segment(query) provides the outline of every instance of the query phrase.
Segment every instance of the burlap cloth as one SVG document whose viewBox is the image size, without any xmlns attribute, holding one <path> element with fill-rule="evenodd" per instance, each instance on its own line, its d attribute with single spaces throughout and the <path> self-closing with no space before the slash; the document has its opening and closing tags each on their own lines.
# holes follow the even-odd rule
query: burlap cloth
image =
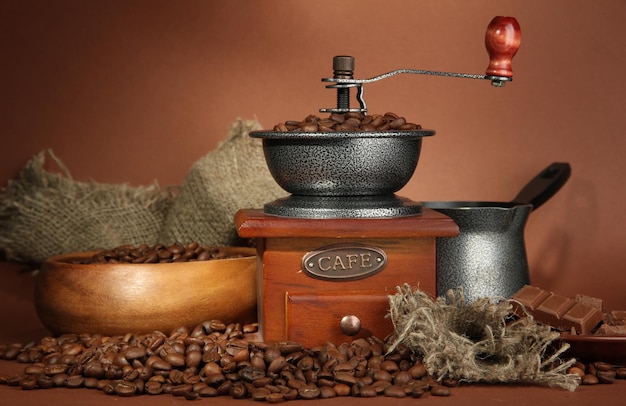
<svg viewBox="0 0 626 406">
<path fill-rule="evenodd" d="M 30 160 L 15 180 L 11 180 L 0 196 L 0 250 L 7 260 L 36 264 L 53 255 L 113 247 L 124 244 L 154 243 L 165 214 L 171 203 L 171 197 L 156 184 L 143 187 L 132 187 L 124 184 L 118 185 L 75 181 L 59 159 L 50 151 L 43 151 Z M 50 159 L 57 163 L 63 173 L 54 173 L 46 170 L 46 161 Z"/>
<path fill-rule="evenodd" d="M 126 244 L 132 245 L 196 241 L 204 245 L 236 245 L 238 241 L 233 218 L 239 208 L 256 207 L 286 194 L 272 179 L 264 160 L 261 141 L 248 136 L 249 131 L 261 129 L 259 122 L 239 119 L 232 124 L 225 139 L 216 149 L 200 159 L 192 166 L 181 187 L 163 188 L 156 183 L 147 186 L 133 187 L 126 184 L 106 184 L 94 182 L 80 182 L 72 179 L 70 173 L 52 151 L 43 151 L 31 159 L 16 178 L 0 191 L 0 256 L 7 260 L 37 264 L 54 255 L 111 248 Z M 53 172 L 46 170 L 46 165 L 54 162 L 60 170 Z"/>
<path fill-rule="evenodd" d="M 467 303 L 460 289 L 447 292 L 447 297 L 442 296 L 433 300 L 425 292 L 403 285 L 396 294 L 390 296 L 390 318 L 394 325 L 395 335 L 390 351 L 402 343 L 422 357 L 429 374 L 441 380 L 446 377 L 469 382 L 535 384 L 574 390 L 580 382 L 580 376 L 566 373 L 576 359 L 561 359 L 560 355 L 570 347 L 566 343 L 557 348 L 552 343 L 560 335 L 548 326 L 535 322 L 531 315 L 518 319 L 511 313 L 513 301 L 505 298 L 483 298 Z"/>
</svg>

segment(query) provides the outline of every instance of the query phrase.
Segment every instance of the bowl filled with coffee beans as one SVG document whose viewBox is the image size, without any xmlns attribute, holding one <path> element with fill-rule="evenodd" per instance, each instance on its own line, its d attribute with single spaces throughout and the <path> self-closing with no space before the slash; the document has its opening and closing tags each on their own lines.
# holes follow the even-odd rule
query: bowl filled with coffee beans
<svg viewBox="0 0 626 406">
<path fill-rule="evenodd" d="M 212 319 L 249 323 L 256 322 L 256 250 L 249 247 L 204 247 L 194 242 L 188 244 L 121 246 L 110 250 L 59 255 L 48 259 L 43 264 L 36 277 L 34 302 L 37 314 L 45 327 L 56 334 L 73 333 L 83 333 L 113 335 L 130 332 L 137 333 L 156 331 L 168 331 L 179 326 L 193 326 L 205 320 Z"/>
<path fill-rule="evenodd" d="M 417 166 L 423 137 L 434 135 L 435 131 L 422 129 L 420 125 L 412 123 L 394 113 L 376 114 L 371 115 L 360 112 L 331 113 L 326 119 L 311 114 L 301 121 L 288 121 L 275 125 L 272 131 L 257 131 L 249 133 L 251 137 L 262 139 L 265 158 L 270 172 L 277 183 L 290 194 L 305 196 L 370 196 L 391 194 L 401 189 L 410 180 Z"/>
</svg>

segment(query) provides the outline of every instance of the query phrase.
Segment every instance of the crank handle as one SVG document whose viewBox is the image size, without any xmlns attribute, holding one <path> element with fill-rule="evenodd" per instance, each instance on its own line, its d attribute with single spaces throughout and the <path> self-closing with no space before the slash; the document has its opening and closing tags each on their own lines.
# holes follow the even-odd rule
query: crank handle
<svg viewBox="0 0 626 406">
<path fill-rule="evenodd" d="M 354 111 L 367 112 L 367 106 L 363 96 L 363 84 L 375 82 L 399 74 L 416 74 L 490 80 L 493 86 L 501 87 L 513 79 L 513 72 L 511 66 L 512 59 L 519 49 L 521 38 L 520 26 L 514 17 L 497 16 L 488 25 L 485 36 L 485 44 L 490 60 L 485 75 L 434 71 L 413 69 L 400 69 L 389 72 L 367 79 L 353 79 L 354 63 L 354 58 L 350 56 L 337 56 L 333 57 L 334 78 L 322 78 L 322 82 L 331 82 L 325 87 L 337 90 L 337 108 L 328 108 L 320 109 L 320 112 L 342 113 L 343 112 Z M 361 108 L 355 109 L 350 108 L 349 96 L 351 87 L 356 87 L 358 101 Z"/>
<path fill-rule="evenodd" d="M 389 72 L 367 79 L 359 79 L 335 77 L 322 79 L 323 82 L 330 82 L 342 85 L 343 86 L 327 86 L 332 88 L 341 87 L 357 87 L 363 84 L 375 82 L 399 74 L 418 74 L 465 78 L 490 80 L 494 86 L 499 87 L 512 80 L 513 72 L 511 67 L 512 59 L 519 49 L 521 38 L 520 26 L 514 17 L 507 17 L 497 16 L 488 25 L 485 36 L 485 44 L 490 60 L 485 75 L 434 71 L 413 69 L 400 69 Z M 340 55 L 338 58 L 348 58 Z"/>
</svg>

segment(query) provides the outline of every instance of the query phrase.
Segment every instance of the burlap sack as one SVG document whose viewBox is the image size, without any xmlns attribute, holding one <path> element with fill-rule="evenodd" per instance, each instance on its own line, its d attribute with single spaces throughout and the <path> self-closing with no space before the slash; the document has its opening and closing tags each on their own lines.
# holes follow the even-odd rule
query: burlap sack
<svg viewBox="0 0 626 406">
<path fill-rule="evenodd" d="M 67 253 L 110 248 L 125 244 L 156 243 L 166 213 L 172 202 L 171 195 L 154 184 L 149 186 L 133 187 L 123 184 L 105 184 L 75 181 L 63 164 L 51 151 L 43 151 L 31 159 L 15 180 L 10 181 L 0 193 L 0 254 L 7 260 L 29 263 L 40 263 L 50 256 Z M 52 158 L 64 174 L 53 173 L 45 169 L 46 157 Z"/>
<path fill-rule="evenodd" d="M 197 161 L 189 171 L 172 206 L 167 215 L 160 237 L 161 242 L 167 244 L 177 241 L 184 243 L 196 241 L 203 245 L 240 245 L 245 243 L 238 238 L 234 221 L 234 214 L 241 208 L 260 208 L 265 203 L 287 195 L 272 178 L 264 158 L 261 140 L 249 137 L 249 132 L 262 129 L 258 122 L 250 120 L 239 120 L 231 125 L 228 137 L 214 150 Z"/>
</svg>

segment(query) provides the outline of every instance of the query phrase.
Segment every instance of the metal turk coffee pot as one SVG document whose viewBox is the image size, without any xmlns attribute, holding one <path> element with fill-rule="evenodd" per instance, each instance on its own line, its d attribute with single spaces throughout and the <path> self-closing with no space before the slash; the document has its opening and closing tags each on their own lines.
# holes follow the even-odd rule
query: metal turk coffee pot
<svg viewBox="0 0 626 406">
<path fill-rule="evenodd" d="M 421 202 L 424 206 L 440 212 L 452 218 L 459 226 L 459 235 L 455 237 L 437 239 L 437 295 L 442 296 L 450 289 L 462 288 L 465 299 L 470 302 L 482 297 L 509 297 L 529 282 L 529 271 L 524 236 L 524 229 L 530 213 L 551 198 L 567 181 L 572 172 L 569 163 L 553 163 L 529 182 L 511 202 L 474 202 L 470 201 L 444 202 Z"/>
</svg>

